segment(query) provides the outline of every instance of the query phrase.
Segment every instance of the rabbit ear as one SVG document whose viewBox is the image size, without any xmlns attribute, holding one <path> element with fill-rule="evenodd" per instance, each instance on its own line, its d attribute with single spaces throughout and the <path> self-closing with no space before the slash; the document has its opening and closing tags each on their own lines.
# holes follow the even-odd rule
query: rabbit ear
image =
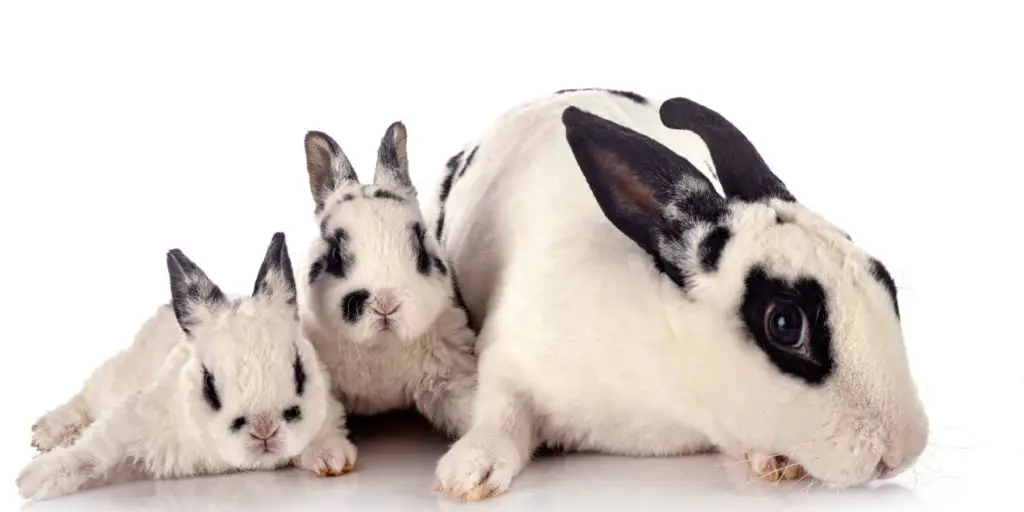
<svg viewBox="0 0 1024 512">
<path fill-rule="evenodd" d="M 409 175 L 408 161 L 406 145 L 407 132 L 403 123 L 399 121 L 390 125 L 382 138 L 378 151 L 378 156 L 373 184 L 391 188 L 414 188 Z"/>
<path fill-rule="evenodd" d="M 709 149 L 718 178 L 726 195 L 748 202 L 756 202 L 774 198 L 792 202 L 797 202 L 785 185 L 769 168 L 753 145 L 739 129 L 718 113 L 689 99 L 679 97 L 666 100 L 659 109 L 662 124 L 670 128 L 691 131 L 699 135 Z"/>
<path fill-rule="evenodd" d="M 608 219 L 621 231 L 649 253 L 660 258 L 659 240 L 667 238 L 680 239 L 699 222 L 717 223 L 724 212 L 725 200 L 715 192 L 711 182 L 685 159 L 651 138 L 618 124 L 574 107 L 568 107 L 563 113 L 562 118 L 570 148 L 598 203 Z"/>
<path fill-rule="evenodd" d="M 322 208 L 327 195 L 337 187 L 346 182 L 358 182 L 357 176 L 347 157 L 337 143 L 325 133 L 317 131 L 308 131 L 304 140 L 306 159 L 310 188 L 318 209 Z"/>
<path fill-rule="evenodd" d="M 253 297 L 281 298 L 291 305 L 296 304 L 296 284 L 284 233 L 278 232 L 273 235 L 257 275 L 253 292 Z"/>
<path fill-rule="evenodd" d="M 227 304 L 227 299 L 225 295 L 217 285 L 211 281 L 203 271 L 179 249 L 173 249 L 167 252 L 166 261 L 169 274 L 172 299 L 172 306 L 179 325 L 185 333 L 189 334 L 192 327 L 201 321 L 207 315 Z"/>
</svg>

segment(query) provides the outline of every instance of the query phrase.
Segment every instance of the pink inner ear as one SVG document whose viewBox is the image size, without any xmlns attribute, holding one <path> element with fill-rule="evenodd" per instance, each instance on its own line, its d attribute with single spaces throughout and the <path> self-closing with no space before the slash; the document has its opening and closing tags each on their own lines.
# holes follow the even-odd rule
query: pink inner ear
<svg viewBox="0 0 1024 512">
<path fill-rule="evenodd" d="M 591 146 L 590 150 L 599 166 L 606 170 L 606 176 L 612 185 L 615 194 L 623 197 L 625 205 L 634 205 L 638 207 L 650 216 L 658 216 L 661 206 L 654 196 L 653 192 L 649 186 L 639 179 L 635 172 L 616 154 L 601 147 Z"/>
</svg>

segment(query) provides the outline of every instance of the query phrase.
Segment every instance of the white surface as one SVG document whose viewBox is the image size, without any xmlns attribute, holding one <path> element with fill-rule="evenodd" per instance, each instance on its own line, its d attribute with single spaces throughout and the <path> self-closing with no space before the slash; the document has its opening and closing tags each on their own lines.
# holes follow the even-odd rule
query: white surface
<svg viewBox="0 0 1024 512">
<path fill-rule="evenodd" d="M 0 8 L 0 219 L 4 283 L 0 317 L 5 343 L 0 372 L 5 408 L 0 430 L 0 509 L 19 508 L 13 480 L 30 456 L 29 427 L 38 415 L 69 397 L 98 363 L 128 342 L 145 317 L 169 297 L 163 252 L 179 246 L 226 289 L 248 291 L 271 232 L 284 229 L 299 262 L 315 229 L 300 143 L 306 129 L 324 129 L 342 144 L 361 176 L 369 177 L 380 135 L 397 118 L 408 123 L 411 165 L 422 194 L 430 193 L 446 158 L 513 104 L 560 88 L 599 86 L 629 89 L 652 97 L 689 96 L 718 110 L 740 125 L 798 197 L 839 224 L 886 263 L 898 283 L 909 354 L 934 430 L 921 463 L 883 490 L 835 490 L 749 484 L 750 475 L 715 457 L 634 460 L 583 455 L 546 457 L 527 467 L 506 496 L 472 508 L 539 510 L 633 508 L 701 510 L 718 505 L 731 509 L 939 509 L 981 504 L 985 510 L 1015 509 L 983 502 L 1017 496 L 1024 450 L 1020 429 L 1024 350 L 1017 321 L 1022 283 L 1012 239 L 1020 229 L 1022 83 L 1016 66 L 1023 43 L 1009 3 L 959 4 L 857 2 L 856 8 L 806 2 L 799 6 L 635 1 L 606 8 L 516 2 L 513 7 L 466 2 L 449 8 L 435 2 L 265 8 L 175 4 L 7 2 Z M 371 510 L 456 508 L 431 494 L 433 463 L 444 450 L 443 440 L 397 427 L 362 441 L 357 473 L 328 481 L 289 471 L 119 486 L 26 507 L 30 510 L 230 510 L 234 509 Z"/>
</svg>

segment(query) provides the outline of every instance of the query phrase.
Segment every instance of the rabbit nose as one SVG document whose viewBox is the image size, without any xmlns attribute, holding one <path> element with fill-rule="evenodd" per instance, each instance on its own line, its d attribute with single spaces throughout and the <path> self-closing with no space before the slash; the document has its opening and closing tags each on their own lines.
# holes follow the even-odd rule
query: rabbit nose
<svg viewBox="0 0 1024 512">
<path fill-rule="evenodd" d="M 279 430 L 279 425 L 274 421 L 264 416 L 259 418 L 252 422 L 252 425 L 249 431 L 249 434 L 253 439 L 266 442 L 274 438 Z"/>
<path fill-rule="evenodd" d="M 384 290 L 376 294 L 371 308 L 376 314 L 383 316 L 388 316 L 394 314 L 399 308 L 400 304 L 395 294 L 389 290 Z"/>
</svg>

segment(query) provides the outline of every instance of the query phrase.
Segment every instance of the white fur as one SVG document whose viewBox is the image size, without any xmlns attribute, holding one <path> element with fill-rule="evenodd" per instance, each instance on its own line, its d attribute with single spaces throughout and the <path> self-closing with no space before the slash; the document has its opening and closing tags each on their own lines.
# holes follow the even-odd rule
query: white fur
<svg viewBox="0 0 1024 512">
<path fill-rule="evenodd" d="M 716 181 L 709 149 L 694 132 L 667 129 L 660 121 L 657 100 L 643 105 L 603 92 L 587 91 L 544 97 L 508 111 L 480 138 L 474 164 L 455 184 L 445 206 L 444 247 L 454 264 L 470 314 L 480 324 L 478 386 L 472 427 L 439 462 L 436 472 L 440 488 L 458 499 L 477 499 L 505 491 L 539 444 L 636 456 L 684 454 L 715 448 L 739 458 L 751 453 L 756 461 L 775 453 L 791 456 L 817 478 L 840 487 L 863 482 L 873 477 L 880 457 L 898 473 L 908 467 L 922 451 L 927 437 L 927 422 L 907 367 L 899 325 L 884 289 L 867 274 L 866 255 L 824 219 L 800 205 L 779 201 L 763 204 L 732 205 L 727 221 L 733 235 L 714 274 L 699 275 L 689 296 L 655 268 L 646 252 L 607 221 L 566 141 L 562 112 L 571 104 L 654 138 L 688 160 Z M 810 274 L 837 300 L 831 307 L 836 368 L 833 377 L 817 389 L 781 374 L 743 331 L 737 310 L 744 287 L 743 276 L 756 260 L 780 275 Z M 776 225 L 776 213 L 791 220 Z"/>
<path fill-rule="evenodd" d="M 393 124 L 382 140 L 381 152 L 392 151 L 394 159 L 402 163 L 395 169 L 381 160 L 372 185 L 359 184 L 341 148 L 324 133 L 307 137 L 307 154 L 311 183 L 323 183 L 324 175 L 333 175 L 327 187 L 313 186 L 314 198 L 324 206 L 315 213 L 322 234 L 311 243 L 309 261 L 300 278 L 300 302 L 303 327 L 330 372 L 333 389 L 350 413 L 368 415 L 414 407 L 451 436 L 463 432 L 468 423 L 475 380 L 476 361 L 473 348 L 475 337 L 464 311 L 457 306 L 451 271 L 420 211 L 416 191 L 408 178 L 404 125 Z M 355 322 L 345 319 L 346 295 L 363 290 L 368 296 Z M 428 257 L 427 276 L 416 267 L 420 251 L 412 227 L 418 224 L 422 230 L 423 249 Z M 329 273 L 322 267 L 331 259 L 350 258 L 343 278 Z M 347 252 L 344 257 L 332 256 L 331 238 L 343 229 L 345 240 L 335 248 Z M 390 194 L 391 198 L 374 197 L 380 191 Z"/>
<path fill-rule="evenodd" d="M 294 302 L 295 292 L 289 264 L 270 268 L 264 277 L 267 293 L 210 302 L 184 300 L 189 336 L 183 331 L 172 305 L 161 306 L 142 326 L 132 344 L 102 364 L 70 401 L 42 417 L 34 427 L 33 444 L 42 451 L 22 472 L 18 479 L 19 492 L 26 498 L 47 499 L 103 484 L 119 468 L 153 478 L 168 478 L 246 470 L 271 469 L 292 463 L 321 475 L 341 474 L 354 464 L 357 450 L 347 439 L 342 405 L 329 394 L 328 376 L 309 341 L 301 333 Z M 203 397 L 203 366 L 212 374 L 222 409 L 215 412 Z M 196 267 L 184 270 L 180 282 L 208 291 L 216 286 Z M 307 375 L 302 396 L 298 396 L 293 365 L 297 354 Z M 278 432 L 265 444 L 248 435 L 261 423 L 264 438 L 276 427 Z M 301 419 L 288 423 L 282 416 L 282 410 L 299 405 Z M 235 432 L 230 425 L 239 416 L 246 416 L 248 424 Z M 277 250 L 286 251 L 282 234 Z"/>
</svg>

